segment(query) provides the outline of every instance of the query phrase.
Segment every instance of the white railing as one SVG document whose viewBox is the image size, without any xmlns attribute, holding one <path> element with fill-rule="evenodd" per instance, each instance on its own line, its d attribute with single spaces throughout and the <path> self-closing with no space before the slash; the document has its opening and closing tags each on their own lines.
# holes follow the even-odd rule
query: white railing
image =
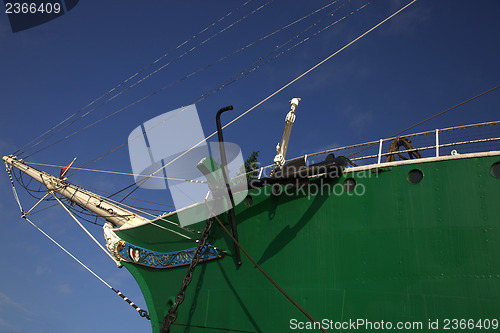
<svg viewBox="0 0 500 333">
<path fill-rule="evenodd" d="M 306 159 L 306 165 L 311 165 L 325 160 L 327 154 L 332 154 L 349 158 L 354 164 L 359 165 L 379 164 L 384 162 L 387 156 L 399 153 L 409 159 L 408 152 L 417 151 L 424 157 L 429 157 L 449 155 L 454 151 L 462 154 L 469 153 L 500 150 L 500 121 L 482 123 L 439 129 L 400 136 L 411 140 L 414 149 L 400 150 L 396 152 L 387 152 L 388 146 L 398 137 L 393 137 L 349 146 L 331 149 L 302 156 L 288 160 L 287 162 L 302 158 Z M 274 165 L 269 165 L 259 169 L 259 178 L 268 177 Z"/>
</svg>

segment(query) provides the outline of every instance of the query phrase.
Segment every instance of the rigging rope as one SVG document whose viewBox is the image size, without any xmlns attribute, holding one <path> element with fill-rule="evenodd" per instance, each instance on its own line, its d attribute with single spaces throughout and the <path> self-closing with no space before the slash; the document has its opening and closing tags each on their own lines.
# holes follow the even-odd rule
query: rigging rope
<svg viewBox="0 0 500 333">
<path fill-rule="evenodd" d="M 243 71 L 239 72 L 236 76 L 218 86 L 191 103 L 191 104 L 195 104 L 205 99 L 211 95 L 217 92 L 240 79 L 244 76 L 258 69 L 264 65 L 293 49 L 311 38 L 328 29 L 364 8 L 375 0 L 371 0 L 355 10 L 325 27 L 289 48 L 264 62 L 258 65 L 256 65 L 264 59 L 262 58 L 254 62 Z M 310 26 L 284 43 L 277 47 L 271 52 L 267 56 L 271 55 L 287 44 L 313 27 L 326 18 L 330 17 L 332 15 L 346 4 L 352 0 L 348 0 L 347 2 L 338 7 Z M 85 164 L 85 166 L 89 165 L 93 163 L 114 151 L 126 145 L 132 141 L 144 135 L 144 132 L 109 151 L 104 154 Z M 128 186 L 113 194 L 114 195 L 135 186 L 137 184 L 133 183 Z M 315 13 L 339 1 L 338 0 L 326 6 L 325 6 L 314 12 Z M 166 119 L 162 120 L 162 123 L 184 110 L 183 109 Z M 155 92 L 153 94 L 169 87 L 172 83 Z M 159 125 L 158 123 L 150 128 L 148 128 L 148 131 Z M 128 196 L 127 194 L 120 202 L 123 202 Z M 207 68 L 213 64 L 211 64 L 201 69 Z M 135 191 L 136 186 L 129 195 Z M 311 15 L 309 14 L 301 19 Z M 206 140 L 212 136 L 205 138 Z M 223 59 L 222 57 L 217 62 Z M 195 74 L 194 72 L 189 75 Z M 126 108 L 132 105 L 130 105 L 125 107 Z M 145 178 L 146 181 L 149 178 Z"/>
<path fill-rule="evenodd" d="M 143 176 L 140 174 L 138 174 L 122 172 L 106 170 L 94 169 L 74 167 L 72 165 L 71 169 L 76 170 L 105 173 L 109 174 L 124 175 L 137 177 L 135 176 Z M 200 183 L 204 184 L 208 183 L 205 181 L 186 179 L 180 178 L 176 178 L 160 176 L 154 176 L 151 178 L 156 178 L 160 179 L 169 180 L 182 181 L 194 183 Z M 49 167 L 62 168 L 65 166 L 42 163 L 30 162 L 25 162 L 25 164 L 30 165 L 48 166 Z"/>
<path fill-rule="evenodd" d="M 137 212 L 145 214 L 155 218 L 161 219 L 161 220 L 177 227 L 183 230 L 195 234 L 200 232 L 184 227 L 179 224 L 174 222 L 167 219 L 163 216 L 154 215 L 143 211 L 134 206 L 128 205 L 112 199 L 108 198 L 106 200 L 111 202 L 119 206 L 122 206 L 128 209 L 137 211 Z M 156 223 L 151 220 L 150 219 L 147 223 L 168 231 L 184 238 L 190 240 L 197 241 L 193 238 L 185 235 L 174 230 L 169 229 L 160 225 Z M 95 216 L 90 214 L 88 215 Z"/>
<path fill-rule="evenodd" d="M 304 30 L 276 48 L 265 56 L 269 58 L 263 62 L 264 58 L 260 58 L 242 71 L 237 74 L 230 79 L 226 81 L 216 88 L 203 95 L 205 98 L 217 92 L 242 78 L 247 75 L 260 68 L 266 64 L 287 53 L 296 47 L 305 42 L 311 38 L 321 33 L 347 18 L 365 7 L 370 4 L 376 0 L 372 0 L 367 3 L 336 21 L 304 39 L 278 54 L 271 57 L 271 55 L 275 53 L 280 49 L 304 33 L 308 30 L 317 25 L 317 23 L 323 20 L 324 18 L 319 20 L 315 23 Z M 343 4 L 335 10 L 326 15 L 325 18 L 331 15 L 347 3 Z M 348 3 L 353 0 L 349 0 L 346 2 Z"/>
<path fill-rule="evenodd" d="M 19 171 L 20 175 L 17 177 L 14 171 L 13 173 L 14 177 L 19 184 L 23 187 L 30 196 L 36 199 L 40 202 L 43 200 L 48 201 L 56 201 L 52 197 L 47 198 L 46 191 L 42 190 L 41 191 L 42 185 L 40 184 L 39 190 L 35 190 L 28 188 L 29 183 L 33 180 L 31 177 L 27 185 L 24 182 L 23 173 Z M 76 210 L 72 207 L 67 205 L 65 206 L 72 211 L 77 216 L 81 219 L 89 223 L 97 225 L 102 227 L 102 225 L 98 223 L 89 220 L 79 215 L 79 213 L 88 215 L 95 216 L 84 212 L 79 211 L 77 214 Z M 26 215 L 33 215 L 58 205 L 58 203 L 56 203 L 50 206 L 34 211 L 31 210 L 36 207 L 34 207 L 28 212 L 26 212 Z M 41 198 L 33 194 L 33 192 L 40 193 L 45 193 L 45 195 Z M 15 171 L 17 170 L 12 170 Z"/>
<path fill-rule="evenodd" d="M 264 63 L 260 65 L 253 69 L 252 70 L 252 71 L 257 69 L 261 67 L 263 65 L 269 62 L 286 53 L 303 43 L 321 33 L 342 21 L 352 15 L 356 13 L 375 1 L 376 0 L 371 0 L 355 10 L 349 13 L 343 17 L 339 19 L 319 30 L 315 33 L 309 36 L 285 50 L 269 59 Z M 316 23 L 315 24 L 311 26 L 307 29 L 304 32 L 310 28 L 315 27 Z M 282 45 L 283 46 L 289 42 L 287 42 Z M 297 37 L 302 34 L 302 33 L 296 36 Z M 295 38 L 294 36 L 294 38 L 289 41 L 291 41 Z M 351 0 L 347 1 L 350 2 Z"/>
<path fill-rule="evenodd" d="M 93 271 L 81 261 L 72 254 L 56 241 L 46 233 L 28 218 L 29 217 L 22 217 L 38 230 L 51 241 L 67 254 L 84 268 L 93 275 L 100 281 L 114 292 L 124 300 L 138 312 L 140 316 L 145 318 L 150 319 L 147 311 L 139 307 L 119 291 L 114 288 L 107 282 Z"/>
<path fill-rule="evenodd" d="M 158 218 L 165 222 L 176 226 L 185 231 L 196 234 L 201 232 L 184 227 L 180 226 L 179 224 L 174 222 L 167 219 L 162 215 L 158 216 L 159 215 L 154 215 L 143 211 L 136 207 L 122 203 L 113 199 L 107 198 L 107 200 L 117 205 L 119 205 L 131 210 L 135 210 L 137 212 L 156 218 Z M 150 220 L 146 223 L 152 224 L 154 226 L 167 231 L 175 234 L 181 237 L 189 240 L 196 241 L 194 238 L 188 236 L 176 231 L 162 226 Z M 133 199 L 150 203 L 161 205 L 164 205 L 158 203 L 137 199 L 133 198 Z M 87 222 L 101 226 L 102 225 L 86 220 Z M 65 207 L 71 210 L 76 214 L 74 210 L 70 207 L 67 206 Z M 41 210 L 47 209 L 56 205 L 52 205 Z M 88 214 L 86 215 L 95 216 L 92 214 Z M 79 212 L 85 214 L 87 213 L 81 212 Z M 167 204 L 163 206 L 168 206 Z M 79 217 L 83 219 L 80 215 Z M 38 211 L 34 213 L 38 213 Z"/>
<path fill-rule="evenodd" d="M 413 1 L 399 11 L 395 13 L 388 18 L 377 25 L 333 54 L 324 60 L 289 83 L 254 106 L 239 116 L 223 127 L 224 129 L 243 116 L 262 104 L 269 99 L 284 89 L 316 68 L 355 42 L 363 37 L 367 34 L 404 9 L 416 1 Z M 324 28 L 288 49 L 287 51 L 293 48 L 302 43 L 308 39 L 324 30 L 348 16 L 358 11 L 368 5 L 372 1 L 368 2 L 368 3 L 347 15 L 343 18 Z M 155 174 L 176 160 L 183 155 L 182 155 L 171 161 L 166 165 L 147 177 L 144 178 L 144 181 L 152 177 L 155 177 Z M 214 133 L 206 138 L 195 146 L 195 147 L 205 141 L 209 138 L 215 135 L 216 131 Z M 135 189 L 121 200 L 122 201 L 128 197 Z M 184 153 L 184 154 L 188 152 L 194 148 L 193 146 L 192 148 Z M 133 184 L 127 188 L 129 188 L 137 184 Z M 126 144 L 126 143 L 119 146 L 120 147 Z M 254 67 L 251 71 L 256 69 Z M 261 65 L 256 67 L 257 68 L 263 65 Z M 280 55 L 284 53 L 283 51 Z M 276 58 L 277 56 L 273 57 Z M 81 129 L 84 130 L 85 128 Z"/>
<path fill-rule="evenodd" d="M 314 323 L 319 323 L 306 311 L 290 296 L 277 284 L 249 254 L 234 237 L 230 231 L 226 228 L 217 215 L 214 216 L 218 223 L 232 240 L 254 265 L 282 294 L 299 310 L 310 320 Z M 320 328 L 324 333 L 328 332 L 320 324 Z M 207 207 L 211 210 L 210 206 L 207 203 Z"/>
<path fill-rule="evenodd" d="M 275 0 L 270 0 L 242 18 L 231 24 L 215 34 L 203 41 L 166 64 L 123 90 L 104 102 L 90 110 L 81 116 L 49 136 L 45 139 L 38 142 L 28 149 L 23 152 L 25 152 L 59 132 L 65 128 L 71 125 L 80 119 L 86 116 L 123 93 L 127 91 L 167 66 L 181 58 L 220 34 L 266 6 Z M 175 84 L 196 73 L 195 72 L 162 88 L 143 98 L 121 109 L 116 111 L 105 117 L 65 137 L 56 141 L 53 143 L 24 157 L 27 158 L 32 156 L 56 144 L 67 139 L 72 136 L 77 134 L 86 129 L 97 124 L 106 119 L 138 103 Z"/>
<path fill-rule="evenodd" d="M 162 203 L 145 200 L 133 197 L 129 199 L 133 200 L 156 205 L 161 206 L 172 208 L 175 208 L 175 206 Z M 109 195 L 112 192 L 109 192 L 99 189 L 88 186 L 84 186 L 80 184 L 72 182 L 72 184 L 81 188 L 84 189 L 84 188 L 89 190 L 98 191 Z M 148 209 L 151 210 L 165 212 L 164 210 Z M 114 203 L 118 203 L 120 202 L 107 198 L 110 200 L 116 202 Z M 128 206 L 124 204 L 123 204 L 121 205 Z M 137 207 L 135 206 L 129 206 L 132 207 Z"/>
<path fill-rule="evenodd" d="M 229 57 L 255 44 L 260 41 L 264 40 L 273 35 L 301 21 L 334 4 L 340 0 L 336 0 L 291 23 L 286 26 L 276 30 L 273 32 L 265 36 L 218 60 L 216 63 Z M 226 82 L 204 94 L 199 98 L 190 104 L 194 104 L 199 102 L 219 91 L 223 88 L 236 81 L 240 78 L 239 74 L 236 78 L 232 78 L 228 84 L 226 80 Z M 107 152 L 103 154 L 84 164 L 85 167 L 94 163 L 113 152 L 126 145 L 137 138 L 144 135 L 144 133 L 141 135 L 139 135 L 121 144 Z M 160 89 L 165 89 L 170 86 L 185 79 L 194 74 L 194 72 L 174 82 L 169 85 Z M 206 66 L 195 72 L 198 72 L 209 67 L 215 63 Z M 330 12 L 327 16 L 331 15 L 334 12 Z M 250 66 L 246 68 L 249 68 L 256 63 L 255 62 Z M 281 48 L 283 46 L 279 46 L 277 49 Z M 71 175 L 75 173 L 74 171 Z M 254 68 L 254 70 L 258 68 Z"/>
<path fill-rule="evenodd" d="M 76 216 L 80 219 L 88 223 L 103 227 L 103 224 L 101 224 L 97 223 L 97 219 L 100 217 L 93 214 L 91 214 L 86 211 L 82 210 L 84 209 L 79 210 L 71 206 L 72 203 L 69 199 L 65 198 L 63 199 L 65 200 L 61 200 L 66 207 L 67 208 Z M 95 222 L 90 220 L 87 218 L 82 216 L 82 215 L 86 215 L 86 216 L 95 218 Z M 60 203 L 57 203 L 52 206 L 49 207 L 57 206 Z M 36 213 L 40 212 L 41 210 L 40 211 L 36 211 Z M 70 203 L 68 203 L 64 201 L 68 201 Z"/>
<path fill-rule="evenodd" d="M 11 166 L 10 168 L 6 163 L 6 169 L 7 173 L 8 173 L 12 188 L 14 197 L 20 209 L 22 215 L 24 215 L 24 211 L 22 207 L 16 190 L 10 170 L 11 170 Z"/>
<path fill-rule="evenodd" d="M 500 84 L 494 87 L 477 95 L 462 102 L 458 104 L 434 115 L 407 128 L 398 132 L 388 138 L 395 137 L 403 133 L 408 130 L 409 130 L 426 122 L 439 116 L 452 110 L 469 102 L 478 98 L 499 88 L 500 88 Z M 348 156 L 349 157 L 351 157 L 360 153 L 361 152 L 366 150 L 378 144 L 378 142 L 377 142 L 362 149 Z"/>
<path fill-rule="evenodd" d="M 97 225 L 103 226 L 102 225 L 88 220 L 77 214 L 73 208 L 65 205 L 53 194 L 54 197 L 63 207 L 78 224 L 91 238 L 112 260 L 116 262 L 115 260 L 102 246 L 88 231 L 78 220 L 74 215 L 76 215 L 87 222 Z M 162 226 L 152 221 L 148 221 L 149 224 L 177 235 L 181 237 L 193 241 L 197 240 L 179 232 Z M 182 227 L 178 224 L 167 219 L 163 217 L 158 217 L 162 220 L 178 227 L 185 231 L 195 234 L 200 233 L 197 231 Z M 136 210 L 147 215 L 152 215 L 126 204 L 120 204 L 126 207 L 131 207 Z M 13 179 L 11 183 L 13 187 L 14 193 L 15 198 L 18 198 L 15 189 Z M 10 171 L 9 167 L 6 164 L 7 171 L 12 180 Z M 94 215 L 89 214 L 82 212 L 79 213 L 94 216 Z M 24 217 L 29 214 L 23 212 Z M 154 215 L 155 219 L 159 216 Z M 109 199 L 111 201 L 117 202 L 116 201 Z M 39 211 L 32 213 L 33 214 L 39 212 Z M 43 198 L 38 201 L 41 202 Z M 47 207 L 41 210 L 49 208 Z M 100 216 L 104 218 L 106 217 Z"/>
<path fill-rule="evenodd" d="M 100 281 L 114 292 L 124 300 L 138 312 L 141 317 L 145 317 L 149 320 L 150 318 L 147 311 L 139 307 L 135 304 L 118 290 L 115 289 L 108 283 L 72 254 L 40 228 L 28 218 L 25 214 L 18 196 L 15 187 L 13 180 L 11 176 L 10 168 L 6 164 L 6 170 L 9 175 L 10 180 L 15 199 L 20 209 L 21 213 L 21 217 L 27 221 L 45 236 L 62 250 L 94 276 Z"/>
<path fill-rule="evenodd" d="M 175 298 L 175 302 L 169 309 L 163 320 L 160 330 L 160 333 L 170 333 L 170 327 L 175 321 L 177 317 L 177 312 L 178 308 L 184 300 L 186 288 L 188 287 L 191 282 L 193 275 L 194 270 L 202 256 L 213 222 L 213 219 L 208 218 L 201 237 L 191 259 L 188 270 L 183 279 L 182 284 L 180 291 L 176 294 Z"/>
<path fill-rule="evenodd" d="M 36 154 L 75 135 L 139 103 L 155 95 L 160 92 L 165 90 L 186 79 L 203 71 L 228 58 L 285 29 L 324 9 L 338 2 L 340 0 L 336 0 L 331 3 L 324 6 L 285 26 L 221 58 L 171 83 L 116 111 L 60 139 L 29 155 L 24 157 L 27 158 Z M 203 44 L 214 37 L 218 34 L 228 29 L 275 0 L 271 0 L 240 19 L 199 44 L 195 48 Z M 130 88 L 134 86 L 176 60 L 193 50 L 192 49 L 173 60 L 127 88 L 99 106 L 103 105 Z M 200 102 L 230 84 L 225 83 L 218 87 L 213 89 L 208 93 L 204 94 L 190 104 L 195 104 Z M 268 62 L 268 61 L 260 66 L 254 68 L 243 75 L 238 76 L 229 83 L 233 83 L 242 77 L 259 68 Z M 271 54 L 312 27 L 311 26 L 295 37 L 275 49 Z M 332 12 L 325 16 L 325 18 L 331 15 L 346 4 L 345 3 Z M 275 57 L 276 58 L 289 51 L 300 44 L 299 42 L 298 44 Z M 96 107 L 79 118 L 80 119 L 96 109 Z M 68 125 L 69 126 L 79 119 L 77 119 Z M 126 143 L 119 146 L 118 148 L 126 144 Z M 109 152 L 105 154 L 106 156 Z"/>
<path fill-rule="evenodd" d="M 40 142 L 34 145 L 27 149 L 24 149 L 29 146 L 34 142 L 54 130 L 61 125 L 69 120 L 73 117 L 98 101 L 118 88 L 146 70 L 160 61 L 183 46 L 203 33 L 223 20 L 243 7 L 253 0 L 249 0 L 244 3 L 224 16 L 223 16 L 188 39 L 163 55 L 131 76 L 114 87 L 110 90 L 79 110 L 68 117 L 41 135 L 34 139 L 24 146 L 16 151 L 14 154 L 22 154 L 28 150 L 39 144 Z M 212 38 L 219 34 L 224 31 L 219 31 L 219 32 L 212 37 Z M 104 104 L 110 101 L 111 99 L 105 102 Z M 90 111 L 91 113 L 95 108 Z M 45 141 L 47 138 L 41 141 Z"/>
<path fill-rule="evenodd" d="M 57 197 L 53 192 L 52 194 L 54 197 L 59 203 L 67 212 L 76 222 L 92 240 L 101 248 L 103 252 L 107 255 L 116 263 L 118 263 L 118 261 L 108 252 L 95 238 L 81 223 L 72 213 Z"/>
</svg>

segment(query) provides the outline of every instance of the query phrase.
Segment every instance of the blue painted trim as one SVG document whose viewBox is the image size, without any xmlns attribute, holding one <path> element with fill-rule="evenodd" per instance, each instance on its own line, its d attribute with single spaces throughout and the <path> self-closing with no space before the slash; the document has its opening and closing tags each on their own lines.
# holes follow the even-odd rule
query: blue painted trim
<svg viewBox="0 0 500 333">
<path fill-rule="evenodd" d="M 161 269 L 167 268 L 171 268 L 185 265 L 189 265 L 196 249 L 196 247 L 189 249 L 175 252 L 161 253 L 152 251 L 126 243 L 125 245 L 119 252 L 120 255 L 125 261 L 149 267 Z M 221 256 L 213 246 L 207 243 L 202 251 L 202 255 L 199 261 L 202 262 L 221 258 Z"/>
</svg>

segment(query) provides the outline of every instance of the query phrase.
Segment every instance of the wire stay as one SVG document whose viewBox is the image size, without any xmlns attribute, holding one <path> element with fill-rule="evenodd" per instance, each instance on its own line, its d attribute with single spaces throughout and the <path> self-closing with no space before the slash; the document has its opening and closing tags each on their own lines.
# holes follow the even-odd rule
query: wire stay
<svg viewBox="0 0 500 333">
<path fill-rule="evenodd" d="M 418 0 L 414 0 L 409 3 L 386 18 L 359 36 L 344 46 L 321 61 L 289 82 L 250 108 L 223 126 L 222 129 L 226 128 L 238 120 L 264 103 L 311 72 L 341 52 L 367 35 L 397 15 L 416 2 Z M 149 175 L 153 176 L 164 169 L 177 160 L 182 157 L 201 144 L 217 134 L 217 130 L 175 158 L 173 159 L 157 170 Z M 141 182 L 145 182 L 149 178 L 145 177 Z M 141 184 L 137 184 L 139 187 Z"/>
<path fill-rule="evenodd" d="M 21 148 L 17 150 L 14 154 L 22 154 L 37 145 L 51 137 L 53 134 L 46 138 L 32 145 L 36 140 L 40 139 L 60 126 L 81 112 L 106 96 L 149 68 L 162 60 L 166 57 L 180 48 L 206 31 L 251 2 L 253 0 L 248 0 L 237 8 L 223 16 L 206 27 L 160 57 L 123 81 L 90 103 L 74 113 L 42 134 L 25 145 Z M 205 43 L 210 39 L 215 37 L 224 31 L 228 29 L 228 26 L 203 42 L 194 47 L 188 52 L 182 55 L 181 57 L 197 48 L 199 46 Z M 123 92 L 122 92 L 114 96 L 95 108 L 87 112 L 79 118 L 77 120 L 84 117 L 99 107 L 107 103 Z M 74 121 L 68 125 L 64 126 L 61 130 L 74 123 Z M 125 91 L 137 84 L 138 82 L 133 85 L 125 89 Z M 140 80 L 142 81 L 149 77 L 151 74 Z"/>
</svg>

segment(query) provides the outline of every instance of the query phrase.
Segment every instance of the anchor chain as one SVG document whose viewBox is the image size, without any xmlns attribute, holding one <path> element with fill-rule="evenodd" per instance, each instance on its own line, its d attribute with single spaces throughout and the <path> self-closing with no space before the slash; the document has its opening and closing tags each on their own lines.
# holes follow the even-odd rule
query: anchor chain
<svg viewBox="0 0 500 333">
<path fill-rule="evenodd" d="M 202 236 L 198 242 L 198 245 L 193 255 L 190 265 L 186 274 L 184 277 L 180 291 L 177 294 L 175 298 L 175 303 L 170 308 L 168 312 L 164 318 L 160 332 L 163 333 L 170 333 L 170 327 L 175 321 L 177 317 L 177 310 L 180 305 L 184 300 L 186 288 L 188 287 L 191 282 L 194 270 L 198 263 L 201 257 L 211 228 L 213 223 L 213 218 L 208 218 Z"/>
</svg>

